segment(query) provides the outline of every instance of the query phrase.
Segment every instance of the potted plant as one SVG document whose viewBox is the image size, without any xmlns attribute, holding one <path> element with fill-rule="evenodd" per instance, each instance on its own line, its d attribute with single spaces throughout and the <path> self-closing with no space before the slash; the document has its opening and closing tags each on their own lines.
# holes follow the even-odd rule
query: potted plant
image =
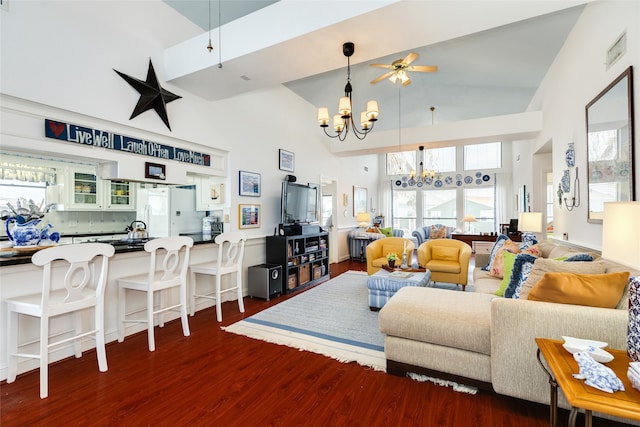
<svg viewBox="0 0 640 427">
<path fill-rule="evenodd" d="M 389 253 L 388 252 L 387 257 L 388 264 L 390 268 L 394 268 L 395 266 L 395 261 L 399 259 L 398 255 L 395 253 Z"/>
</svg>

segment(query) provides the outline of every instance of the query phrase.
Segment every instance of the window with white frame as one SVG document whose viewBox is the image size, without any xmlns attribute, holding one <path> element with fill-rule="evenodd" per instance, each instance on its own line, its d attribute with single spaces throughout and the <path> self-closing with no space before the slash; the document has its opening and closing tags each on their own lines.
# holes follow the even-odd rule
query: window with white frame
<svg viewBox="0 0 640 427">
<path fill-rule="evenodd" d="M 493 186 L 489 187 L 475 188 L 464 189 L 464 215 L 470 215 L 474 217 L 477 222 L 472 222 L 464 225 L 465 231 L 474 234 L 488 232 L 493 232 L 496 230 L 495 219 L 495 192 Z"/>
<path fill-rule="evenodd" d="M 423 165 L 425 171 L 433 171 L 436 173 L 456 171 L 456 147 L 445 147 L 441 148 L 424 149 L 424 153 Z"/>
<path fill-rule="evenodd" d="M 457 198 L 457 192 L 454 188 L 450 190 L 422 190 L 422 204 L 423 226 L 427 226 L 437 224 L 443 224 L 449 226 L 456 226 L 457 210 L 456 202 Z"/>
<path fill-rule="evenodd" d="M 411 171 L 416 169 L 416 151 L 405 151 L 401 152 L 386 153 L 386 175 L 394 175 L 409 174 Z"/>
<path fill-rule="evenodd" d="M 501 155 L 502 147 L 500 142 L 495 142 L 493 143 L 489 143 L 464 146 L 463 165 L 464 170 L 494 169 L 501 168 Z"/>
<path fill-rule="evenodd" d="M 411 236 L 412 231 L 416 229 L 417 207 L 417 191 L 393 191 L 393 229 L 399 229 L 403 230 L 405 236 Z"/>
</svg>

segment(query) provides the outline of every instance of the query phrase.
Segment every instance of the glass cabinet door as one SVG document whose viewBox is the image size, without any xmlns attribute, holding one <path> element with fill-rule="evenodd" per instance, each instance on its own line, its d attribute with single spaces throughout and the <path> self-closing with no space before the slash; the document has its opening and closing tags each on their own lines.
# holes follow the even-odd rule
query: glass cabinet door
<svg viewBox="0 0 640 427">
<path fill-rule="evenodd" d="M 108 194 L 108 208 L 116 210 L 129 210 L 134 208 L 134 191 L 132 183 L 125 181 L 108 181 L 108 185 L 109 189 Z"/>
<path fill-rule="evenodd" d="M 71 173 L 71 186 L 73 193 L 72 204 L 77 207 L 95 208 L 101 205 L 99 197 L 97 180 L 95 174 L 83 172 L 73 171 Z"/>
</svg>

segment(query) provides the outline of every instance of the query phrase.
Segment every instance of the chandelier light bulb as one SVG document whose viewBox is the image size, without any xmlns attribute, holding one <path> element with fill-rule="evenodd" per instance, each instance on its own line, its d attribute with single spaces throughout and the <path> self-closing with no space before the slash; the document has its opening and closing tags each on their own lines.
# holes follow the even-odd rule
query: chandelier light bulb
<svg viewBox="0 0 640 427">
<path fill-rule="evenodd" d="M 336 114 L 333 118 L 333 126 L 336 132 L 340 133 L 343 130 L 345 121 L 340 114 Z"/>
</svg>

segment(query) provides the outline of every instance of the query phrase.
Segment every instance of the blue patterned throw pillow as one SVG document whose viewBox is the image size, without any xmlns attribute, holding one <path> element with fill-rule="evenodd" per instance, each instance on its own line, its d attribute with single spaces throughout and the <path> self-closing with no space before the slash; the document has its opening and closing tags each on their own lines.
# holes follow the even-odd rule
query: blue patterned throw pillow
<svg viewBox="0 0 640 427">
<path fill-rule="evenodd" d="M 504 244 L 507 240 L 509 240 L 508 236 L 503 234 L 501 234 L 497 237 L 496 241 L 492 247 L 490 253 L 490 255 L 488 263 L 481 268 L 481 270 L 488 271 L 495 258 L 498 251 Z"/>
<path fill-rule="evenodd" d="M 640 276 L 631 276 L 629 279 L 629 303 L 628 334 L 627 341 L 628 353 L 631 359 L 636 362 L 640 362 Z"/>
<path fill-rule="evenodd" d="M 588 262 L 593 261 L 593 257 L 591 255 L 584 253 L 580 253 L 569 257 L 564 260 L 566 262 Z"/>
<path fill-rule="evenodd" d="M 533 233 L 530 233 L 524 232 L 521 237 L 520 250 L 522 251 L 538 243 L 537 239 Z"/>
<path fill-rule="evenodd" d="M 509 283 L 504 293 L 504 297 L 507 298 L 519 299 L 519 296 L 522 286 L 527 279 L 533 267 L 535 261 L 538 257 L 525 253 L 520 253 L 515 258 Z"/>
</svg>

